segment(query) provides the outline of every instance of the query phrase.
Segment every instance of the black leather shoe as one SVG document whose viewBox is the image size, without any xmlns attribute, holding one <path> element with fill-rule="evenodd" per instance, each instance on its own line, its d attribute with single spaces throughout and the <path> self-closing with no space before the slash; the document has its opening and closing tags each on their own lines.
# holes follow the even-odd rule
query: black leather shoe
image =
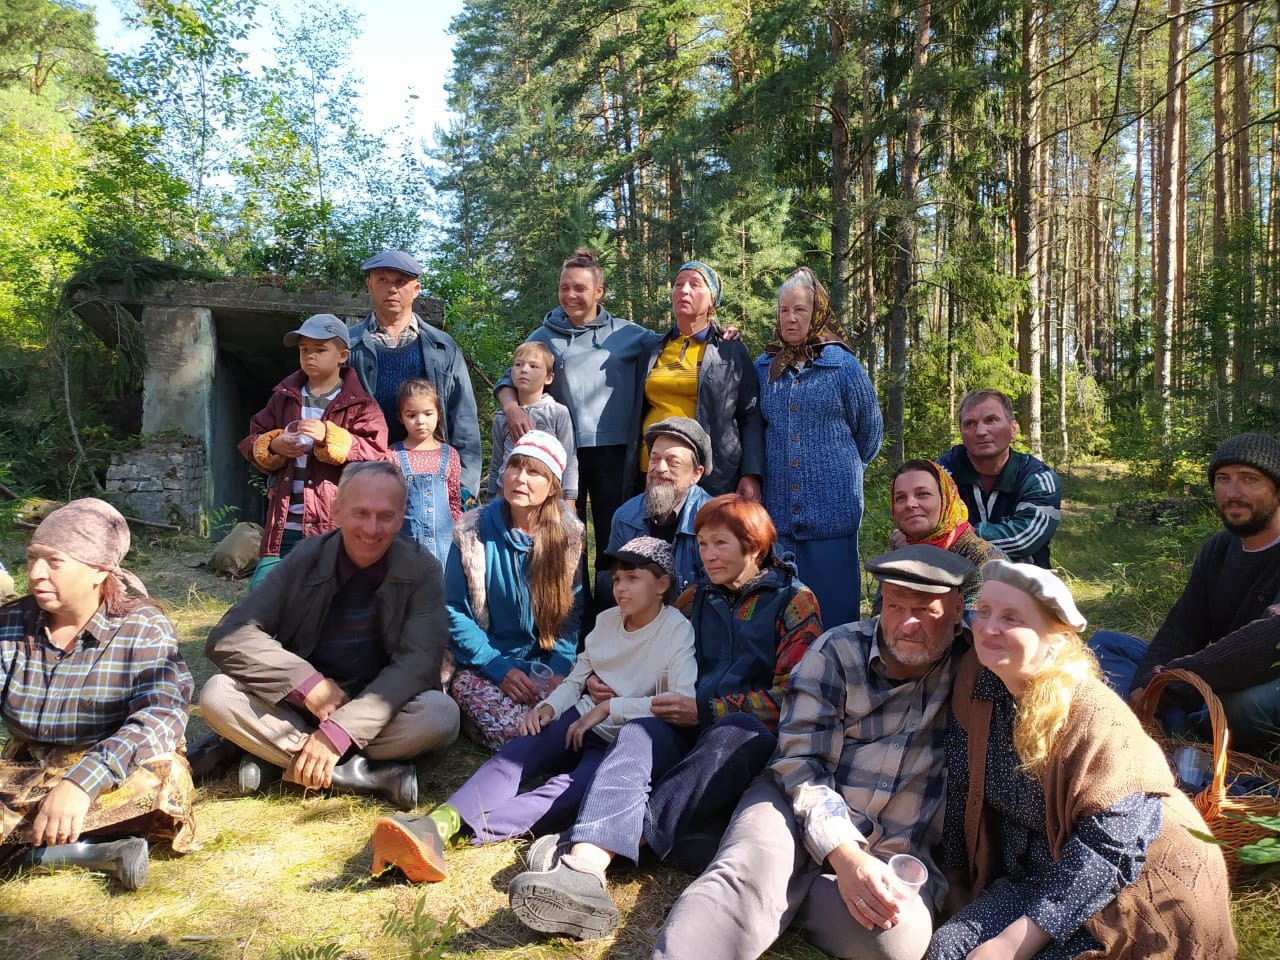
<svg viewBox="0 0 1280 960">
<path fill-rule="evenodd" d="M 402 811 L 412 810 L 418 803 L 417 769 L 412 763 L 396 761 L 372 761 L 360 754 L 356 754 L 348 760 L 335 766 L 332 776 L 332 785 L 335 789 L 380 797 Z"/>
<path fill-rule="evenodd" d="M 186 756 L 191 769 L 193 780 L 197 783 L 203 783 L 216 778 L 229 771 L 245 752 L 239 746 L 210 731 L 189 745 Z"/>
</svg>

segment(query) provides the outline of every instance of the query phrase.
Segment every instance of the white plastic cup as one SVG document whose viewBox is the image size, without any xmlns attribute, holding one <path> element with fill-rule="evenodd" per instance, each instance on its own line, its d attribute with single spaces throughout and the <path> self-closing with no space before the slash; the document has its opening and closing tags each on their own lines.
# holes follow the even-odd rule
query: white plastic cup
<svg viewBox="0 0 1280 960">
<path fill-rule="evenodd" d="M 532 661 L 530 669 L 531 679 L 538 690 L 540 697 L 545 698 L 550 691 L 552 679 L 554 675 L 549 665 L 540 661 Z"/>
<path fill-rule="evenodd" d="M 293 420 L 285 427 L 285 435 L 292 441 L 300 444 L 308 450 L 312 449 L 314 445 L 314 439 L 301 431 L 301 420 Z"/>
<path fill-rule="evenodd" d="M 928 878 L 928 871 L 924 863 L 917 858 L 907 854 L 896 854 L 887 861 L 893 878 L 893 886 L 900 902 L 906 902 L 919 894 Z"/>
</svg>

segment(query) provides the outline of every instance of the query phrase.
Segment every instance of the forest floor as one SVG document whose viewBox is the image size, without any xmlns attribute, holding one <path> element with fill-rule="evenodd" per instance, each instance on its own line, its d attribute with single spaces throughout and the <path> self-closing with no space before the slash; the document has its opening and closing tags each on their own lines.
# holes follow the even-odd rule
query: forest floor
<svg viewBox="0 0 1280 960">
<path fill-rule="evenodd" d="M 287 789 L 256 797 L 238 798 L 231 783 L 222 781 L 198 792 L 199 850 L 181 858 L 159 850 L 152 856 L 150 884 L 130 894 L 101 877 L 75 872 L 22 875 L 0 882 L 0 958 L 16 960 L 161 960 L 398 960 L 454 955 L 479 958 L 646 957 L 666 912 L 689 877 L 649 861 L 612 879 L 611 887 L 624 919 L 609 939 L 583 944 L 533 935 L 514 920 L 507 905 L 506 885 L 524 866 L 525 841 L 450 850 L 450 879 L 431 886 L 370 877 L 369 830 L 387 808 L 349 796 L 301 796 Z M 1150 493 L 1151 485 L 1112 464 L 1088 464 L 1065 473 L 1064 519 L 1054 543 L 1054 563 L 1065 572 L 1090 622 L 1150 636 L 1185 582 L 1197 544 L 1217 526 L 1207 503 L 1187 492 L 1167 501 Z M 204 640 L 227 606 L 246 589 L 197 566 L 211 551 L 208 543 L 180 536 L 136 537 L 129 564 L 167 606 L 198 684 L 213 672 L 203 653 Z M 1280 958 L 1280 875 L 1274 872 L 1240 884 L 1233 905 L 1244 960 Z M 419 762 L 423 810 L 444 799 L 486 756 L 482 750 L 462 740 L 455 748 Z M 863 536 L 863 554 L 871 557 L 887 532 L 883 498 L 871 496 Z M 0 533 L 0 561 L 20 572 L 26 536 L 18 530 Z M 806 960 L 823 956 L 788 932 L 767 956 Z M 454 913 L 457 931 L 444 942 L 430 926 Z M 868 478 L 868 491 L 888 488 L 877 470 Z M 196 709 L 188 739 L 206 731 Z M 1151 523 L 1153 512 L 1178 517 Z"/>
</svg>

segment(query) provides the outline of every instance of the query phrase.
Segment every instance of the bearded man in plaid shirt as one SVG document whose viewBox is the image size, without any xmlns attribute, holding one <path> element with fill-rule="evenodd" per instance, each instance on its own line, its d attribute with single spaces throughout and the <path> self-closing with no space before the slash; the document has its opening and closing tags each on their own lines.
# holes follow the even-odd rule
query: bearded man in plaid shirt
<svg viewBox="0 0 1280 960">
<path fill-rule="evenodd" d="M 922 543 L 882 555 L 866 565 L 883 586 L 883 609 L 875 619 L 837 626 L 817 639 L 793 672 L 782 710 L 778 748 L 770 767 L 745 793 L 711 866 L 678 898 L 656 943 L 654 959 L 743 960 L 760 956 L 794 919 L 816 946 L 836 956 L 886 960 L 919 960 L 926 951 L 947 886 L 933 856 L 941 833 L 945 787 L 943 744 L 954 665 L 973 640 L 963 620 L 963 589 L 977 571 L 965 558 Z M 918 894 L 905 895 L 894 883 L 887 861 L 895 854 L 909 854 L 923 863 L 928 877 Z"/>
</svg>

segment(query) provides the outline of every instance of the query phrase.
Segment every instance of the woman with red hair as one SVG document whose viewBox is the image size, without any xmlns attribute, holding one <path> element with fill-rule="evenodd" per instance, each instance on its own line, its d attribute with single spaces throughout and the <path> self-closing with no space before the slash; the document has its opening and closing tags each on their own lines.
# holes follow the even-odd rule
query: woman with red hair
<svg viewBox="0 0 1280 960">
<path fill-rule="evenodd" d="M 822 630 L 817 600 L 797 578 L 793 567 L 775 556 L 776 530 L 764 507 L 735 493 L 710 499 L 698 512 L 694 525 L 705 576 L 686 590 L 675 604 L 693 623 L 698 674 L 694 697 L 665 693 L 652 699 L 652 716 L 629 721 L 621 728 L 586 793 L 576 823 L 568 833 L 536 840 L 528 855 L 530 870 L 514 878 L 509 891 L 516 916 L 532 929 L 590 939 L 608 934 L 618 922 L 618 911 L 606 889 L 605 870 L 616 855 L 637 862 L 642 841 L 662 860 L 670 856 L 683 868 L 696 874 L 711 860 L 729 816 L 745 788 L 764 767 L 775 748 L 779 709 L 791 671 Z"/>
</svg>

